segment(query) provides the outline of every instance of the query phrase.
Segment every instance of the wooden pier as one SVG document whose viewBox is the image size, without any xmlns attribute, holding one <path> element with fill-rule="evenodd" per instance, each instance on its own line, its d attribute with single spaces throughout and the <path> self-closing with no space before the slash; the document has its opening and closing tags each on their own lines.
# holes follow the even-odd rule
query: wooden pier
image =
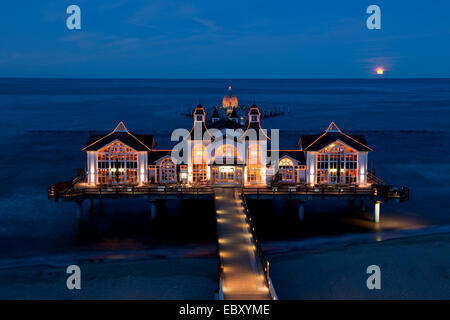
<svg viewBox="0 0 450 320">
<path fill-rule="evenodd" d="M 48 198 L 57 201 L 72 201 L 78 204 L 77 209 L 79 220 L 81 224 L 82 204 L 84 200 L 90 200 L 92 210 L 94 199 L 114 199 L 123 198 L 148 199 L 151 203 L 152 218 L 156 213 L 155 200 L 185 199 L 214 200 L 216 208 L 218 251 L 219 283 L 218 299 L 248 300 L 253 299 L 278 299 L 270 277 L 270 263 L 261 250 L 247 205 L 247 200 L 268 199 L 282 199 L 298 201 L 298 215 L 301 222 L 304 218 L 304 202 L 314 199 L 353 200 L 370 201 L 374 203 L 373 216 L 374 223 L 378 223 L 380 218 L 380 204 L 387 201 L 404 201 L 409 199 L 409 189 L 404 187 L 394 187 L 383 183 L 375 184 L 365 187 L 342 185 L 322 185 L 318 186 L 302 185 L 281 185 L 270 187 L 244 187 L 163 185 L 131 186 L 88 186 L 82 179 L 78 179 L 54 185 L 48 189 Z"/>
<path fill-rule="evenodd" d="M 266 300 L 275 299 L 276 295 L 267 272 L 265 264 L 258 253 L 258 244 L 253 234 L 251 225 L 239 188 L 215 188 L 215 195 L 216 217 L 217 222 L 218 244 L 220 263 L 220 280 L 219 297 L 224 299 L 237 300 Z"/>
</svg>

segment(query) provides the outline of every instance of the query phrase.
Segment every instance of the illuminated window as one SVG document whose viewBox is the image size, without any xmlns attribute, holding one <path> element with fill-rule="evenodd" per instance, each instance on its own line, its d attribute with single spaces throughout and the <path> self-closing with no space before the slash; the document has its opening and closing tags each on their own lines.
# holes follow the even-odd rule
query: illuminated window
<svg viewBox="0 0 450 320">
<path fill-rule="evenodd" d="M 137 166 L 138 156 L 136 151 L 128 147 L 119 141 L 115 141 L 115 142 L 97 152 L 98 176 L 98 184 L 138 184 L 137 173 Z"/>
<path fill-rule="evenodd" d="M 160 167 L 160 181 L 163 182 L 175 182 L 176 180 L 176 166 L 174 162 L 170 159 L 165 159 L 161 162 Z"/>
<path fill-rule="evenodd" d="M 250 183 L 258 184 L 262 182 L 262 155 L 261 146 L 258 144 L 253 144 L 248 147 L 247 154 L 247 182 Z"/>
<path fill-rule="evenodd" d="M 193 183 L 196 184 L 205 184 L 208 182 L 207 173 L 208 166 L 207 165 L 207 154 L 206 147 L 200 143 L 196 143 L 193 147 L 192 151 Z"/>
<path fill-rule="evenodd" d="M 280 180 L 284 182 L 293 182 L 295 181 L 294 172 L 294 165 L 292 161 L 288 158 L 283 158 L 279 163 L 279 172 Z"/>
<path fill-rule="evenodd" d="M 339 142 L 336 142 L 320 151 L 317 158 L 317 184 L 353 184 L 357 183 L 357 153 L 352 149 Z"/>
<path fill-rule="evenodd" d="M 219 182 L 219 172 L 218 167 L 213 167 L 212 170 L 212 181 L 215 183 L 213 184 L 218 184 Z"/>
</svg>

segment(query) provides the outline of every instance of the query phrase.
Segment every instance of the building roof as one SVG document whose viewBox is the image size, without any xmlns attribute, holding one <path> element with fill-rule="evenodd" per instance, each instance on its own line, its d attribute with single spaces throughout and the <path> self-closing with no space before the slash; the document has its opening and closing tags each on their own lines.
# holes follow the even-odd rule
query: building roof
<svg viewBox="0 0 450 320">
<path fill-rule="evenodd" d="M 248 129 L 252 129 L 256 132 L 256 136 L 257 140 L 270 140 L 270 139 L 261 127 L 260 122 L 260 113 L 258 107 L 254 104 L 253 104 L 250 109 L 249 114 L 248 125 L 244 133 L 240 138 L 241 139 L 245 139 L 246 137 L 253 138 L 253 136 L 249 134 L 248 133 Z M 259 116 L 257 121 L 255 122 L 251 121 L 251 115 L 255 115 L 255 114 Z"/>
<path fill-rule="evenodd" d="M 232 119 L 237 118 L 235 119 L 239 118 L 236 110 L 237 109 L 233 109 L 231 113 L 230 118 Z"/>
<path fill-rule="evenodd" d="M 194 124 L 191 130 L 187 136 L 184 138 L 190 140 L 195 140 L 212 139 L 213 137 L 209 131 L 208 130 L 205 123 L 206 113 L 202 105 L 200 103 L 196 108 L 193 113 L 194 117 Z M 203 121 L 196 121 L 195 115 L 203 115 Z"/>
<path fill-rule="evenodd" d="M 305 165 L 306 163 L 306 161 L 304 153 L 302 150 L 278 150 L 278 153 L 279 159 L 284 158 L 282 157 L 287 156 L 298 161 L 300 165 Z M 269 156 L 271 156 L 274 151 L 273 150 L 269 150 L 268 153 Z"/>
<path fill-rule="evenodd" d="M 137 151 L 148 151 L 152 149 L 156 143 L 155 142 L 153 135 L 142 135 L 134 134 L 127 130 L 123 122 L 120 122 L 112 132 L 108 134 L 93 134 L 89 136 L 87 146 L 81 150 L 86 151 L 96 151 L 104 147 L 114 141 L 118 140 Z"/>
<path fill-rule="evenodd" d="M 205 112 L 205 111 L 202 105 L 201 106 L 200 102 L 194 111 L 193 113 L 194 115 L 203 114 L 204 116 Z"/>
<path fill-rule="evenodd" d="M 254 103 L 250 108 L 249 115 L 251 114 L 255 114 L 260 115 L 259 109 L 258 108 L 256 104 Z"/>
<path fill-rule="evenodd" d="M 302 135 L 299 140 L 298 146 L 305 151 L 318 151 L 335 142 L 339 140 L 350 147 L 358 151 L 374 151 L 369 147 L 368 147 L 366 139 L 364 135 L 348 135 L 342 132 L 333 121 L 324 133 L 320 134 L 308 135 Z"/>
<path fill-rule="evenodd" d="M 234 121 L 226 117 L 213 122 L 210 122 L 209 126 L 212 128 L 219 129 L 217 130 L 230 129 L 234 129 L 234 130 L 242 128 L 242 129 L 246 127 L 245 126 L 236 121 Z"/>
<path fill-rule="evenodd" d="M 212 118 L 220 118 L 219 112 L 218 112 L 217 108 L 214 108 L 213 115 L 212 113 Z"/>
<path fill-rule="evenodd" d="M 167 149 L 161 150 L 157 150 L 153 149 L 155 150 L 151 150 L 148 157 L 148 164 L 153 164 L 158 160 L 166 156 L 170 156 L 172 150 Z"/>
</svg>

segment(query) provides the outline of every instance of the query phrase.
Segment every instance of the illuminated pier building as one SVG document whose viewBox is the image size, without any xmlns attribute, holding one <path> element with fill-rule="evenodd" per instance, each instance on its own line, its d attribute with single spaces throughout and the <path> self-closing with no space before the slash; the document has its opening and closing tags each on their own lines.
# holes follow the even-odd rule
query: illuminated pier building
<svg viewBox="0 0 450 320">
<path fill-rule="evenodd" d="M 237 99 L 231 92 L 231 86 L 223 101 L 223 105 L 226 111 L 226 115 L 220 116 L 218 110 L 214 109 L 212 117 L 208 119 L 204 107 L 199 104 L 193 112 L 193 126 L 182 142 L 183 152 L 177 154 L 173 149 L 157 149 L 154 136 L 132 134 L 121 121 L 112 132 L 103 136 L 93 135 L 84 149 L 87 155 L 86 177 L 88 186 L 109 185 L 133 185 L 140 186 L 150 184 L 270 186 L 274 184 L 343 185 L 368 186 L 368 153 L 373 150 L 368 146 L 364 136 L 344 134 L 333 122 L 324 132 L 314 135 L 303 135 L 299 137 L 298 144 L 287 150 L 280 149 L 261 126 L 261 113 L 256 105 L 251 106 L 244 122 L 236 113 Z"/>
<path fill-rule="evenodd" d="M 83 201 L 89 199 L 90 213 L 94 212 L 95 201 L 101 201 L 105 198 L 142 198 L 151 201 L 151 218 L 156 216 L 156 200 L 184 199 L 211 200 L 215 201 L 219 258 L 219 299 L 278 299 L 270 276 L 269 260 L 262 253 L 247 205 L 247 200 L 272 199 L 296 200 L 299 220 L 304 221 L 304 203 L 311 199 L 349 200 L 353 208 L 356 200 L 360 201 L 361 212 L 365 212 L 365 201 L 373 201 L 373 221 L 379 224 L 381 203 L 391 200 L 400 201 L 409 199 L 409 188 L 388 185 L 368 171 L 368 154 L 373 150 L 368 146 L 364 136 L 343 133 L 333 121 L 324 132 L 313 135 L 300 135 L 297 144 L 288 149 L 280 148 L 280 139 L 278 130 L 265 131 L 261 123 L 262 114 L 255 104 L 248 108 L 240 106 L 230 87 L 220 106 L 213 109 L 209 118 L 203 106 L 199 104 L 192 113 L 193 121 L 191 130 L 177 129 L 171 134 L 180 137 L 176 144 L 166 149 L 158 148 L 154 136 L 131 133 L 121 121 L 112 132 L 102 135 L 92 135 L 84 149 L 87 155 L 86 170 L 74 180 L 56 184 L 48 188 L 49 199 L 77 202 L 78 223 L 82 224 Z M 228 242 L 224 238 L 234 240 Z"/>
</svg>

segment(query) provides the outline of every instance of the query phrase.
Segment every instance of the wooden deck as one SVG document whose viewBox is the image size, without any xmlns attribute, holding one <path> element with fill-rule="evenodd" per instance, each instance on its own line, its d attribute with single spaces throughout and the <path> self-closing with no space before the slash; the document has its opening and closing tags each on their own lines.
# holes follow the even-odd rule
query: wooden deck
<svg viewBox="0 0 450 320">
<path fill-rule="evenodd" d="M 158 185 L 140 187 L 136 186 L 99 186 L 93 187 L 87 186 L 83 183 L 78 183 L 69 187 L 66 183 L 55 185 L 49 188 L 48 193 L 49 199 L 68 201 L 82 201 L 85 199 L 98 198 L 96 199 L 107 198 L 142 198 L 155 200 L 160 199 L 213 199 L 213 188 L 204 186 L 198 187 L 185 187 L 173 185 L 171 186 L 156 186 Z M 58 188 L 61 184 L 62 188 Z"/>
<path fill-rule="evenodd" d="M 268 300 L 273 299 L 270 293 L 269 287 L 266 280 L 264 268 L 258 255 L 250 226 L 247 222 L 247 217 L 243 202 L 241 198 L 241 190 L 238 188 L 218 188 L 214 189 L 216 212 L 219 254 L 222 270 L 220 278 L 222 286 L 223 298 L 229 300 Z"/>
</svg>

